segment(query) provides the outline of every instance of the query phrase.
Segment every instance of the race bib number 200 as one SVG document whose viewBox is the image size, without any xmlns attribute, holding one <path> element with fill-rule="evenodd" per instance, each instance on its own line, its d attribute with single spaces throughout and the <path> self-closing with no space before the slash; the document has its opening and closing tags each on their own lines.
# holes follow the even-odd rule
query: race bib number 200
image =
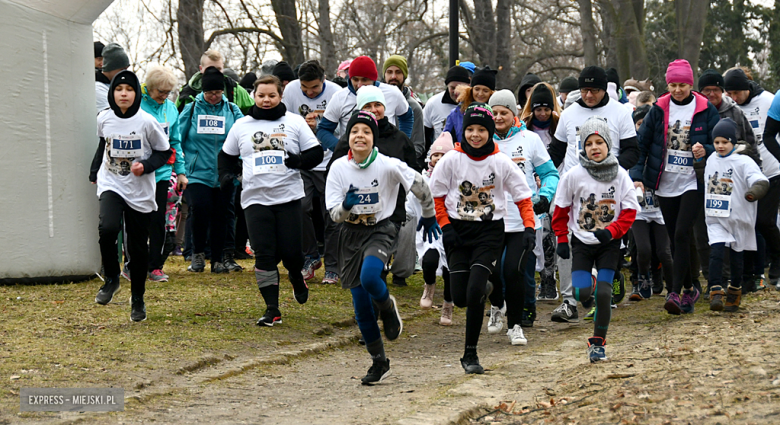
<svg viewBox="0 0 780 425">
<path fill-rule="evenodd" d="M 285 151 L 281 150 L 263 150 L 265 151 L 254 152 L 253 157 L 254 162 L 253 169 L 253 174 L 257 175 L 260 174 L 282 174 L 286 172 L 287 168 L 284 163 L 284 155 Z"/>
<path fill-rule="evenodd" d="M 686 151 L 669 149 L 667 153 L 667 162 L 664 171 L 685 174 L 690 174 L 694 172 L 693 167 L 693 155 L 691 151 Z"/>
<path fill-rule="evenodd" d="M 730 217 L 730 195 L 725 195 L 707 194 L 705 197 L 705 212 L 707 216 L 714 217 Z"/>
</svg>

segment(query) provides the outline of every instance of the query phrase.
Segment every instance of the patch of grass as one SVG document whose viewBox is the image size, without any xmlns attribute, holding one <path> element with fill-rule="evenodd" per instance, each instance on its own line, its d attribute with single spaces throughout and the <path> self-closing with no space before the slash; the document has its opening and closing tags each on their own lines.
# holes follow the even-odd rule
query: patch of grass
<svg viewBox="0 0 780 425">
<path fill-rule="evenodd" d="M 127 393 L 151 380 L 166 379 L 183 367 L 209 357 L 219 358 L 262 355 L 289 349 L 296 344 L 307 344 L 323 338 L 314 334 L 319 329 L 354 317 L 350 292 L 338 286 L 320 284 L 324 270 L 320 269 L 310 285 L 310 300 L 303 306 L 295 301 L 285 270 L 281 269 L 280 304 L 284 324 L 270 328 L 258 328 L 254 322 L 264 313 L 264 306 L 251 271 L 221 275 L 188 273 L 182 257 L 170 257 L 165 269 L 172 279 L 166 283 L 146 282 L 147 321 L 135 324 L 129 320 L 130 283 L 122 279 L 122 290 L 107 307 L 95 304 L 94 297 L 102 283 L 98 278 L 78 284 L 0 286 L 0 303 L 3 319 L 0 342 L 0 412 L 18 412 L 20 387 L 123 387 Z M 418 310 L 423 278 L 418 274 L 406 280 L 411 285 L 403 288 L 391 286 L 390 291 L 397 297 L 402 314 Z M 239 262 L 248 270 L 252 270 L 253 260 Z"/>
</svg>

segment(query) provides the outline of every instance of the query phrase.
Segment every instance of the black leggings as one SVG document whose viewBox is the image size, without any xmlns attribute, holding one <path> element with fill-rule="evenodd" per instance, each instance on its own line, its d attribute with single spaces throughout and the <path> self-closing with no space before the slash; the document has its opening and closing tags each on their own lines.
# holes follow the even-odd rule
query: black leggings
<svg viewBox="0 0 780 425">
<path fill-rule="evenodd" d="M 225 241 L 227 220 L 229 203 L 234 193 L 234 189 L 223 191 L 219 188 L 213 188 L 203 184 L 195 183 L 188 186 L 185 193 L 190 209 L 192 220 L 193 254 L 205 252 L 206 242 L 210 238 L 211 258 L 211 263 L 221 262 Z"/>
<path fill-rule="evenodd" d="M 652 277 L 650 271 L 653 254 L 652 245 L 655 244 L 655 253 L 663 267 L 664 277 L 667 282 L 672 282 L 673 261 L 670 250 L 669 237 L 665 226 L 654 222 L 649 222 L 641 220 L 636 220 L 632 226 L 632 230 L 637 253 L 637 260 L 638 274 L 642 275 L 648 278 Z"/>
<path fill-rule="evenodd" d="M 430 285 L 436 283 L 436 271 L 439 265 L 440 257 L 438 250 L 434 249 L 430 249 L 425 252 L 421 261 L 423 272 L 424 283 Z M 444 291 L 443 295 L 446 302 L 452 303 L 452 300 L 450 284 L 450 276 L 449 271 L 445 266 L 442 271 L 442 276 L 444 283 Z"/>
<path fill-rule="evenodd" d="M 491 275 L 490 280 L 493 285 L 493 290 L 489 298 L 492 305 L 501 308 L 506 300 L 508 325 L 510 329 L 516 324 L 520 323 L 522 313 L 525 302 L 526 287 L 525 274 L 521 270 L 521 258 L 524 251 L 522 246 L 523 232 L 506 232 L 504 239 L 503 261 L 499 260 L 499 265 Z M 505 293 L 502 284 L 506 284 Z"/>
<path fill-rule="evenodd" d="M 117 243 L 117 239 L 123 223 L 125 231 L 124 242 L 127 248 L 128 266 L 131 278 L 131 291 L 133 296 L 143 297 L 145 290 L 145 283 L 147 276 L 148 254 L 147 240 L 151 213 L 143 213 L 131 208 L 120 195 L 112 191 L 106 191 L 101 194 L 99 200 L 99 243 L 105 275 L 113 279 L 118 278 L 120 271 Z"/>
<path fill-rule="evenodd" d="M 165 252 L 165 246 L 166 232 L 165 227 L 167 203 L 170 180 L 163 180 L 156 183 L 156 191 L 155 198 L 157 206 L 157 211 L 150 213 L 149 240 L 149 261 L 148 272 L 162 268 L 169 252 Z"/>
<path fill-rule="evenodd" d="M 281 261 L 287 270 L 290 281 L 295 285 L 303 281 L 301 271 L 304 261 L 302 246 L 302 232 L 301 228 L 302 214 L 301 200 L 296 200 L 282 204 L 270 206 L 253 204 L 244 209 L 250 242 L 255 254 L 255 268 L 262 271 L 268 271 L 277 270 L 277 265 Z"/>
<path fill-rule="evenodd" d="M 777 225 L 778 206 L 780 203 L 780 176 L 776 176 L 770 179 L 770 187 L 765 197 L 758 201 L 758 205 L 756 225 L 756 229 L 764 238 L 771 265 L 769 272 L 769 279 L 775 279 L 780 278 L 780 230 Z"/>
<path fill-rule="evenodd" d="M 695 220 L 703 207 L 704 193 L 697 190 L 690 190 L 677 197 L 659 197 L 659 203 L 671 243 L 673 258 L 673 277 L 672 292 L 680 293 L 683 287 L 689 290 L 693 284 L 690 271 L 691 265 L 691 258 L 692 228 Z"/>
</svg>

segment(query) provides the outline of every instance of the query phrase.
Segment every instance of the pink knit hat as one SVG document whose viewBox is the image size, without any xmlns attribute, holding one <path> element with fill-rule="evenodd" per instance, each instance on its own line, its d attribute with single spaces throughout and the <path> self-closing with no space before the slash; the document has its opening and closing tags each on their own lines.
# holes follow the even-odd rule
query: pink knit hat
<svg viewBox="0 0 780 425">
<path fill-rule="evenodd" d="M 691 66 L 687 60 L 683 59 L 677 59 L 669 64 L 666 73 L 666 80 L 667 84 L 676 83 L 684 83 L 692 85 L 694 84 L 693 72 Z"/>
<path fill-rule="evenodd" d="M 430 150 L 430 154 L 440 153 L 445 154 L 450 151 L 454 149 L 453 140 L 450 132 L 444 130 L 440 135 L 432 144 Z"/>
</svg>

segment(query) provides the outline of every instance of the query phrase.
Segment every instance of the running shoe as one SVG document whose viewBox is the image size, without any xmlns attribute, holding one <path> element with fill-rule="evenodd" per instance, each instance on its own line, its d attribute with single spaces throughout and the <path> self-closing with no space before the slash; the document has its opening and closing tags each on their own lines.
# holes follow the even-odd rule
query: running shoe
<svg viewBox="0 0 780 425">
<path fill-rule="evenodd" d="M 541 283 L 538 297 L 537 298 L 538 301 L 556 301 L 559 297 L 555 281 L 554 279 L 545 279 L 549 280 Z"/>
<path fill-rule="evenodd" d="M 257 321 L 256 326 L 264 326 L 271 327 L 277 324 L 282 324 L 282 319 L 281 314 L 279 310 L 275 308 L 271 309 L 267 309 L 262 317 Z"/>
<path fill-rule="evenodd" d="M 170 255 L 175 256 L 181 256 L 184 254 L 180 245 L 176 245 L 176 246 L 172 252 L 171 251 Z"/>
<path fill-rule="evenodd" d="M 590 321 L 594 320 L 594 319 L 596 308 L 597 307 L 593 306 L 588 313 L 584 316 L 584 320 L 588 320 Z"/>
<path fill-rule="evenodd" d="M 738 311 L 741 301 L 741 297 L 742 293 L 741 288 L 736 288 L 732 286 L 729 286 L 726 293 L 726 303 L 725 301 L 724 311 L 729 312 L 734 312 Z"/>
<path fill-rule="evenodd" d="M 426 310 L 432 308 L 435 289 L 435 284 L 424 284 L 424 291 L 422 296 L 420 300 L 420 305 L 422 309 Z"/>
<path fill-rule="evenodd" d="M 756 292 L 758 291 L 762 291 L 767 289 L 767 285 L 765 283 L 766 280 L 765 275 L 761 274 L 763 275 L 758 276 L 755 281 L 755 288 Z"/>
<path fill-rule="evenodd" d="M 330 271 L 326 271 L 324 274 L 323 281 L 322 279 L 322 284 L 338 284 L 339 281 L 339 277 L 337 273 Z"/>
<path fill-rule="evenodd" d="M 681 297 L 680 306 L 683 314 L 692 314 L 694 311 L 696 301 L 699 299 L 700 293 L 696 287 L 691 287 L 693 288 L 684 290 Z"/>
<path fill-rule="evenodd" d="M 499 307 L 491 306 L 490 309 L 490 315 L 487 327 L 489 334 L 494 334 L 499 333 L 503 329 L 504 323 L 503 324 L 504 315 Z"/>
<path fill-rule="evenodd" d="M 124 267 L 123 268 L 120 275 L 121 275 L 121 277 L 129 281 L 131 280 L 130 273 L 130 272 L 126 264 L 122 266 Z"/>
<path fill-rule="evenodd" d="M 578 314 L 576 306 L 572 305 L 565 299 L 562 304 L 552 312 L 551 320 L 555 322 L 570 323 L 575 323 L 579 322 Z"/>
<path fill-rule="evenodd" d="M 190 266 L 186 269 L 191 272 L 195 272 L 199 273 L 205 271 L 205 253 L 194 253 L 192 257 Z"/>
<path fill-rule="evenodd" d="M 364 376 L 361 380 L 362 385 L 371 385 L 380 382 L 384 379 L 391 374 L 390 369 L 390 363 L 388 358 L 383 361 L 378 359 L 374 359 L 372 365 L 369 369 L 365 377 Z"/>
<path fill-rule="evenodd" d="M 484 368 L 480 365 L 478 357 L 475 353 L 466 353 L 463 358 L 460 359 L 463 368 L 466 374 L 484 374 Z"/>
<path fill-rule="evenodd" d="M 163 273 L 161 269 L 156 269 L 150 272 L 149 273 L 148 278 L 150 281 L 157 282 L 168 282 L 169 278 L 168 274 Z"/>
<path fill-rule="evenodd" d="M 241 272 L 245 269 L 234 260 L 236 256 L 232 250 L 224 252 L 224 258 L 223 265 L 231 272 Z"/>
<path fill-rule="evenodd" d="M 639 277 L 639 290 L 640 296 L 644 299 L 651 299 L 653 292 L 653 284 L 649 276 Z"/>
<path fill-rule="evenodd" d="M 527 340 L 523 333 L 522 326 L 515 324 L 512 329 L 507 330 L 507 335 L 512 345 L 527 345 Z"/>
<path fill-rule="evenodd" d="M 724 307 L 724 302 L 723 298 L 725 294 L 721 286 L 713 286 L 710 291 L 710 310 L 715 311 L 722 311 Z"/>
<path fill-rule="evenodd" d="M 444 301 L 442 308 L 441 316 L 439 324 L 443 326 L 452 326 L 452 320 L 454 305 L 452 302 L 448 302 Z"/>
<path fill-rule="evenodd" d="M 288 277 L 293 288 L 294 297 L 299 304 L 304 304 L 307 302 L 309 294 L 309 289 L 308 285 L 305 280 L 298 276 L 294 276 L 289 273 Z"/>
<path fill-rule="evenodd" d="M 533 327 L 533 324 L 536 318 L 536 305 L 534 304 L 524 306 L 523 310 L 521 314 L 520 327 Z"/>
<path fill-rule="evenodd" d="M 211 273 L 216 274 L 225 274 L 230 272 L 230 270 L 224 262 L 212 262 L 210 268 L 211 266 Z"/>
<path fill-rule="evenodd" d="M 633 285 L 632 291 L 629 297 L 629 301 L 634 301 L 634 302 L 643 300 L 644 298 L 640 293 L 640 284 L 641 276 Z"/>
<path fill-rule="evenodd" d="M 132 321 L 137 322 L 146 321 L 147 317 L 145 305 L 143 297 L 131 296 L 130 302 L 132 307 L 131 308 L 131 314 L 130 316 Z"/>
<path fill-rule="evenodd" d="M 403 331 L 403 322 L 397 307 L 397 303 L 395 298 L 393 295 L 389 295 L 389 299 L 391 302 L 391 307 L 385 310 L 380 310 L 379 315 L 383 322 L 383 327 L 386 338 L 391 341 L 397 339 Z"/>
<path fill-rule="evenodd" d="M 319 269 L 322 265 L 320 258 L 315 258 L 307 257 L 302 268 L 301 272 L 303 276 L 304 280 L 308 280 L 312 279 L 315 275 L 315 270 Z"/>
<path fill-rule="evenodd" d="M 614 280 L 613 278 L 612 291 L 613 294 L 612 299 L 612 304 L 618 304 L 624 299 L 625 295 L 625 279 L 622 272 L 617 271 Z"/>
<path fill-rule="evenodd" d="M 113 296 L 120 292 L 121 288 L 119 276 L 114 277 L 116 278 L 106 278 L 104 285 L 102 285 L 97 294 L 95 300 L 95 302 L 102 305 L 106 305 L 111 302 Z"/>
<path fill-rule="evenodd" d="M 679 315 L 682 313 L 681 304 L 680 298 L 678 294 L 674 292 L 667 293 L 666 301 L 664 305 L 664 309 L 670 314 Z"/>
<path fill-rule="evenodd" d="M 605 346 L 605 340 L 601 337 L 597 337 L 595 336 L 588 339 L 588 347 L 587 352 L 590 363 L 595 363 L 608 360 L 605 351 L 604 344 Z"/>
</svg>

